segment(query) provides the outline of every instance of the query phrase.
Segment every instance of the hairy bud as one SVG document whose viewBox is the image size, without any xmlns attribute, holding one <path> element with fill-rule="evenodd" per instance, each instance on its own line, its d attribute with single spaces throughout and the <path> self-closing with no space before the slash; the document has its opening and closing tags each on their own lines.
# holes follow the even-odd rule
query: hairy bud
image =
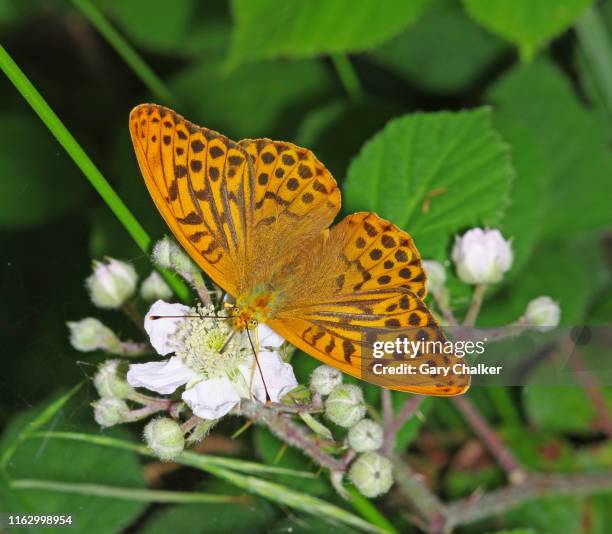
<svg viewBox="0 0 612 534">
<path fill-rule="evenodd" d="M 146 426 L 144 430 L 144 438 L 147 445 L 154 453 L 158 457 L 163 460 L 171 460 L 177 457 L 183 451 L 185 444 L 184 435 L 178 423 L 171 419 L 166 417 L 162 417 L 151 420 Z"/>
<path fill-rule="evenodd" d="M 334 388 L 325 402 L 325 413 L 328 419 L 340 426 L 348 428 L 354 425 L 364 417 L 366 409 L 362 391 L 360 388 L 354 385 L 339 385 Z"/>
<path fill-rule="evenodd" d="M 313 390 L 323 396 L 329 395 L 334 388 L 342 383 L 342 373 L 338 370 L 332 367 L 325 365 L 321 365 L 314 370 L 310 379 L 310 385 Z"/>
<path fill-rule="evenodd" d="M 366 452 L 357 458 L 351 466 L 349 473 L 349 477 L 352 482 L 360 493 L 367 497 L 372 498 L 382 495 L 388 491 L 393 484 L 392 465 L 388 459 L 374 452 Z"/>
<path fill-rule="evenodd" d="M 368 419 L 362 419 L 349 430 L 348 437 L 349 446 L 356 452 L 365 452 L 378 450 L 383 445 L 383 430 L 381 426 L 373 421 Z"/>
</svg>

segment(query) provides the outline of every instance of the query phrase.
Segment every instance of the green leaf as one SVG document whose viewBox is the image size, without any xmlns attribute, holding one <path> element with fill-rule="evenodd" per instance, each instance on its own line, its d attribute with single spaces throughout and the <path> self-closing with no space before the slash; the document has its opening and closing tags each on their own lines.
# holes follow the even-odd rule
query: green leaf
<svg viewBox="0 0 612 534">
<path fill-rule="evenodd" d="M 583 521 L 584 513 L 582 509 L 582 499 L 567 497 L 538 499 L 514 509 L 505 514 L 504 523 L 511 527 L 531 527 L 539 534 L 557 534 L 561 532 L 565 534 L 584 534 Z"/>
<path fill-rule="evenodd" d="M 612 226 L 612 212 L 609 200 L 612 196 L 612 154 L 609 149 L 609 129 L 605 116 L 588 111 L 579 102 L 570 85 L 558 69 L 548 62 L 542 60 L 527 66 L 517 67 L 503 77 L 488 94 L 489 100 L 496 105 L 496 110 L 521 122 L 535 135 L 534 139 L 543 151 L 550 178 L 547 196 L 543 200 L 548 206 L 541 235 L 567 238 L 568 234 L 604 228 Z M 520 144 L 519 150 L 526 148 Z"/>
<path fill-rule="evenodd" d="M 301 107 L 307 102 L 312 105 L 329 93 L 332 87 L 330 74 L 322 63 L 315 61 L 247 64 L 228 72 L 222 66 L 220 61 L 206 60 L 189 68 L 175 76 L 169 85 L 187 107 L 190 119 L 212 129 L 216 129 L 233 138 L 284 136 L 291 135 L 286 126 L 293 120 L 299 120 Z"/>
<path fill-rule="evenodd" d="M 56 142 L 45 130 L 31 113 L 18 114 L 12 113 L 0 117 L 0 123 L 5 134 L 0 137 L 0 176 L 4 177 L 0 182 L 0 223 L 3 227 L 26 228 L 50 222 L 85 202 L 90 193 L 89 189 L 70 160 L 63 152 L 59 152 Z"/>
<path fill-rule="evenodd" d="M 350 165 L 344 191 L 345 208 L 348 212 L 364 210 L 376 212 L 412 234 L 423 257 L 443 259 L 452 235 L 465 227 L 483 225 L 493 226 L 499 224 L 508 201 L 508 194 L 513 173 L 509 158 L 508 148 L 490 125 L 490 109 L 483 108 L 472 111 L 431 113 L 419 113 L 395 119 L 365 145 Z M 430 209 L 424 209 L 427 198 Z"/>
<path fill-rule="evenodd" d="M 506 44 L 483 29 L 467 16 L 457 0 L 433 0 L 421 18 L 413 25 L 394 38 L 368 54 L 373 61 L 392 70 L 408 82 L 424 90 L 442 94 L 459 92 L 476 82 L 507 48 Z"/>
<path fill-rule="evenodd" d="M 501 226 L 505 239 L 511 239 L 514 258 L 511 270 L 506 279 L 510 279 L 522 270 L 540 238 L 547 210 L 548 190 L 550 178 L 549 171 L 543 147 L 539 143 L 536 135 L 523 121 L 497 110 L 493 115 L 493 124 L 511 148 L 512 163 L 516 174 L 510 196 L 510 202 Z"/>
<path fill-rule="evenodd" d="M 468 13 L 478 22 L 492 32 L 508 40 L 517 46 L 523 59 L 528 60 L 532 58 L 538 48 L 570 27 L 586 7 L 594 1 L 592 0 L 462 0 Z"/>
<path fill-rule="evenodd" d="M 234 64 L 257 59 L 270 59 L 279 57 L 306 58 L 324 54 L 335 54 L 367 50 L 394 36 L 417 19 L 428 0 L 394 1 L 361 0 L 357 3 L 347 0 L 311 0 L 304 2 L 277 0 L 233 0 L 231 5 L 235 22 L 229 61 Z"/>
<path fill-rule="evenodd" d="M 242 491 L 227 483 L 216 480 L 212 480 L 200 490 L 246 497 L 254 502 L 247 504 L 203 504 L 175 506 L 161 510 L 148 520 L 144 527 L 144 534 L 165 534 L 169 532 L 179 532 L 183 534 L 216 534 L 220 532 L 229 532 L 237 534 L 247 534 L 264 530 L 277 515 L 274 507 L 267 500 L 248 496 Z"/>
<path fill-rule="evenodd" d="M 136 456 L 131 451 L 116 451 L 92 448 L 89 444 L 74 442 L 62 442 L 55 440 L 27 440 L 20 443 L 7 465 L 8 476 L 12 479 L 33 479 L 68 484 L 90 484 L 94 482 L 101 485 L 140 489 L 144 487 L 142 471 Z M 73 493 L 24 488 L 10 490 L 21 506 L 10 511 L 48 515 L 72 513 L 74 518 L 73 530 L 77 532 L 98 533 L 121 531 L 139 516 L 147 504 L 140 502 L 132 502 L 119 498 L 99 497 L 81 492 Z M 49 416 L 54 418 L 53 424 L 60 427 L 67 424 L 56 409 L 63 398 L 41 411 L 37 409 L 20 414 L 9 424 L 0 443 L 0 450 L 4 450 L 13 435 L 49 421 Z M 74 418 L 75 412 L 73 407 L 70 411 L 70 424 L 78 424 L 80 429 L 94 429 L 80 417 Z M 111 434 L 125 437 L 128 433 L 115 430 Z M 49 529 L 49 532 L 63 532 L 65 529 Z M 39 414 L 33 419 L 35 413 Z"/>
<path fill-rule="evenodd" d="M 133 0 L 127 1 L 97 0 L 97 4 L 109 14 L 114 22 L 121 28 L 134 43 L 155 52 L 185 55 L 217 48 L 220 36 L 224 41 L 225 38 L 219 31 L 227 32 L 229 28 L 221 22 L 221 18 L 225 13 L 226 9 L 221 2 L 207 2 L 205 6 L 194 0 L 174 0 L 170 7 L 167 0 Z"/>
</svg>

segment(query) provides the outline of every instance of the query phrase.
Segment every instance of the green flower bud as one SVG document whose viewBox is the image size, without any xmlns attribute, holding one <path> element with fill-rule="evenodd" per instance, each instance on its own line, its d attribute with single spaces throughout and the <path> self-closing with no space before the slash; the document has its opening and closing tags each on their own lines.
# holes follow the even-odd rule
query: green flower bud
<svg viewBox="0 0 612 534">
<path fill-rule="evenodd" d="M 116 353 L 120 351 L 121 342 L 112 330 L 111 330 L 98 320 L 94 318 L 86 318 L 79 321 L 73 322 L 68 322 L 67 325 L 70 331 L 70 343 L 75 349 L 83 352 L 87 352 L 97 350 L 102 350 L 112 353 Z"/>
<path fill-rule="evenodd" d="M 94 411 L 94 417 L 96 422 L 102 427 L 109 427 L 124 422 L 129 412 L 129 408 L 124 400 L 112 398 L 103 398 L 91 404 L 93 405 Z"/>
<path fill-rule="evenodd" d="M 94 273 L 86 279 L 86 286 L 90 294 L 90 298 L 95 306 L 107 309 L 116 309 L 121 307 L 135 292 L 137 281 L 137 275 L 135 270 L 130 264 L 110 258 L 106 263 L 94 261 Z"/>
<path fill-rule="evenodd" d="M 145 301 L 152 302 L 159 300 L 167 301 L 174 295 L 171 289 L 159 273 L 154 270 L 143 282 L 140 289 L 140 295 Z"/>
<path fill-rule="evenodd" d="M 446 282 L 446 275 L 444 266 L 440 262 L 433 260 L 423 260 L 423 265 L 424 269 L 427 274 L 427 281 L 426 285 L 427 291 L 433 294 L 438 293 L 443 290 Z"/>
<path fill-rule="evenodd" d="M 180 273 L 186 274 L 191 273 L 198 273 L 199 269 L 187 254 L 177 245 L 175 241 L 168 237 L 164 237 L 162 240 L 158 241 L 154 247 L 152 255 L 155 263 L 161 267 L 171 269 Z"/>
<path fill-rule="evenodd" d="M 340 426 L 347 428 L 351 427 L 364 417 L 366 409 L 362 391 L 360 388 L 354 385 L 339 385 L 333 389 L 325 403 L 325 411 L 326 415 L 331 421 Z"/>
<path fill-rule="evenodd" d="M 548 296 L 541 296 L 530 301 L 525 312 L 524 319 L 527 324 L 542 332 L 546 332 L 555 328 L 559 325 L 560 317 L 560 308 L 558 303 Z"/>
<path fill-rule="evenodd" d="M 388 459 L 374 452 L 366 452 L 357 458 L 351 466 L 349 473 L 349 478 L 360 493 L 367 497 L 372 498 L 379 496 L 387 492 L 393 484 L 392 465 Z"/>
<path fill-rule="evenodd" d="M 321 365 L 314 370 L 310 379 L 310 385 L 313 390 L 323 396 L 329 395 L 334 388 L 342 383 L 342 373 L 338 370 L 332 367 L 325 365 Z"/>
<path fill-rule="evenodd" d="M 365 452 L 378 450 L 383 445 L 383 430 L 381 426 L 373 421 L 368 419 L 362 419 L 349 430 L 348 435 L 348 442 L 350 447 L 357 452 Z"/>
<path fill-rule="evenodd" d="M 126 369 L 122 369 L 122 362 L 119 360 L 108 360 L 100 365 L 96 374 L 94 377 L 93 382 L 99 395 L 104 398 L 109 398 L 124 399 L 129 397 L 134 391 L 126 380 Z"/>
<path fill-rule="evenodd" d="M 144 429 L 144 437 L 148 447 L 153 451 L 156 456 L 163 460 L 171 460 L 177 457 L 184 449 L 185 443 L 184 434 L 177 422 L 167 417 L 160 417 L 149 422 Z"/>
</svg>

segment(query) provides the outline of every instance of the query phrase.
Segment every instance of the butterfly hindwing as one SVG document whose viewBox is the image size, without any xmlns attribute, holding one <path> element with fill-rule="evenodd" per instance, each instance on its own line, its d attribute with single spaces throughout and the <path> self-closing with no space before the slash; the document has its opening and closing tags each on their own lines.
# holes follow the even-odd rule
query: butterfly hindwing
<svg viewBox="0 0 612 534">
<path fill-rule="evenodd" d="M 312 288 L 310 295 L 292 295 L 291 303 L 270 325 L 292 343 L 321 360 L 359 378 L 376 379 L 371 373 L 364 374 L 375 360 L 372 356 L 373 342 L 404 338 L 414 341 L 423 340 L 446 342 L 444 335 L 423 301 L 426 278 L 419 255 L 409 235 L 374 214 L 364 212 L 350 215 L 333 228 L 318 252 L 322 271 L 312 275 L 313 280 L 319 280 L 319 285 Z M 425 394 L 450 395 L 461 393 L 469 386 L 469 376 L 451 374 L 437 377 L 419 375 L 398 377 L 393 381 L 387 377 L 379 384 L 395 389 Z M 437 366 L 451 366 L 462 361 L 451 354 L 422 351 L 418 360 Z M 324 258 L 337 255 L 342 259 L 333 270 Z"/>
</svg>

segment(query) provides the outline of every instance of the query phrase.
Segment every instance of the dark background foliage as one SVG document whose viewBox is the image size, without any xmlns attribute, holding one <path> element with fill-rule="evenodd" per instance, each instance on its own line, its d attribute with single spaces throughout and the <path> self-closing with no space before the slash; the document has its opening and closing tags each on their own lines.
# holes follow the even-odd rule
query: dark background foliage
<svg viewBox="0 0 612 534">
<path fill-rule="evenodd" d="M 265 136 L 311 147 L 343 187 L 345 211 L 371 208 L 413 233 L 424 256 L 445 261 L 455 233 L 474 225 L 495 225 L 512 238 L 516 257 L 512 272 L 486 303 L 480 321 L 486 325 L 501 325 L 518 318 L 529 300 L 545 293 L 561 303 L 563 325 L 609 324 L 612 317 L 612 289 L 610 285 L 612 170 L 610 100 L 588 48 L 571 27 L 589 1 L 542 1 L 544 15 L 522 0 L 508 12 L 487 8 L 485 0 L 386 2 L 311 2 L 312 13 L 278 0 L 226 1 L 99 0 L 97 6 L 166 84 L 174 100 L 165 102 L 190 119 L 236 138 Z M 0 425 L 7 439 L 41 402 L 91 375 L 101 356 L 77 354 L 68 343 L 65 322 L 96 314 L 125 337 L 138 335 L 121 317 L 94 311 L 82 286 L 93 258 L 112 256 L 132 262 L 143 276 L 152 269 L 147 259 L 8 80 L 0 76 L 0 186 L 2 371 L 0 375 Z M 0 0 L 0 40 L 154 239 L 167 232 L 140 178 L 128 135 L 127 118 L 133 105 L 157 99 L 70 1 Z M 592 405 L 581 388 L 478 389 L 469 394 L 525 464 L 546 471 L 598 470 L 612 467 L 612 449 L 596 423 Z M 251 507 L 190 505 L 148 508 L 139 504 L 79 497 L 72 506 L 88 511 L 78 529 L 104 532 L 141 528 L 151 532 L 176 530 L 199 532 L 339 529 L 309 518 L 295 517 L 264 500 Z M 503 477 L 448 401 L 434 399 L 427 404 L 426 421 L 417 439 L 415 421 L 403 431 L 402 447 L 443 497 L 452 498 L 501 483 Z M 13 469 L 32 478 L 31 465 L 40 478 L 93 481 L 130 486 L 145 485 L 141 470 L 133 455 L 93 452 L 85 447 L 55 444 L 44 454 L 56 462 L 36 463 L 37 444 L 20 448 Z M 522 507 L 490 523 L 464 529 L 477 532 L 506 527 L 530 527 L 535 532 L 606 532 L 611 497 L 546 499 Z M 236 444 L 220 437 L 219 448 L 271 463 L 281 445 L 265 431 L 247 431 Z M 372 154 L 385 150 L 403 154 L 413 148 L 430 182 L 417 188 L 421 175 L 399 167 L 372 164 Z M 86 404 L 94 397 L 86 387 L 67 416 L 72 428 L 93 426 Z M 204 483 L 192 473 L 182 471 L 162 479 L 166 488 L 193 489 Z M 431 214 L 419 209 L 427 193 L 454 180 L 461 186 L 434 203 Z M 379 505 L 401 530 L 411 528 L 391 498 Z M 452 277 L 453 302 L 459 312 L 467 306 L 468 291 Z M 612 38 L 612 4 L 604 1 L 599 10 L 605 37 Z M 426 116 L 418 128 L 407 113 L 473 110 L 466 114 Z M 333 500 L 333 492 L 323 480 L 300 489 Z M 341 78 L 347 53 L 358 79 L 357 85 Z M 289 450 L 280 464 L 309 466 L 300 454 Z M 295 364 L 303 379 L 315 363 L 301 356 Z M 222 424 L 218 436 L 228 436 L 241 425 L 238 420 Z M 207 491 L 229 492 L 228 486 L 208 480 Z M 455 159 L 440 156 L 441 148 L 452 148 Z M 367 192 L 371 186 L 381 192 L 375 201 Z M 376 18 L 356 16 L 371 9 Z M 602 390 L 612 408 L 612 391 Z M 473 168 L 479 157 L 488 164 Z"/>
</svg>

